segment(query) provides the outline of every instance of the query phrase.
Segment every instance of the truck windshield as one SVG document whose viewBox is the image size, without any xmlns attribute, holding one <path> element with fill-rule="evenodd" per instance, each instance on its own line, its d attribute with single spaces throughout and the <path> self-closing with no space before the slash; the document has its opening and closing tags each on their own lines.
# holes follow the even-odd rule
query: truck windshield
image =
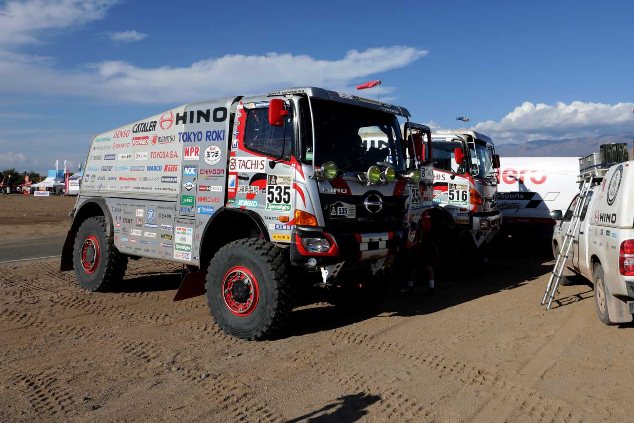
<svg viewBox="0 0 634 423">
<path fill-rule="evenodd" d="M 315 165 L 320 166 L 327 161 L 334 161 L 340 169 L 354 171 L 366 171 L 369 166 L 379 163 L 384 164 L 389 164 L 397 170 L 405 170 L 403 155 L 401 149 L 402 141 L 399 124 L 395 115 L 367 108 L 328 101 L 313 99 L 312 104 L 314 131 Z M 308 162 L 312 158 L 312 152 L 309 145 L 304 156 Z"/>
<path fill-rule="evenodd" d="M 472 164 L 477 165 L 477 175 L 474 168 L 472 171 L 472 176 L 476 177 L 485 178 L 494 175 L 494 171 L 492 163 L 493 150 L 491 146 L 477 139 L 475 143 L 470 143 L 470 150 L 472 158 Z"/>
<path fill-rule="evenodd" d="M 454 157 L 454 152 L 456 148 L 462 148 L 463 146 L 461 142 L 455 141 L 447 142 L 449 141 L 438 141 L 432 140 L 432 146 L 433 168 L 449 172 L 464 173 L 463 167 L 456 164 Z"/>
</svg>

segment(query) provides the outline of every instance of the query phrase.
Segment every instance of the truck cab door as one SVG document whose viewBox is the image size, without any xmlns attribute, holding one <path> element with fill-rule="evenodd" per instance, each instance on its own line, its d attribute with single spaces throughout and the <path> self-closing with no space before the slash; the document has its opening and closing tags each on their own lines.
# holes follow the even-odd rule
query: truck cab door
<svg viewBox="0 0 634 423">
<path fill-rule="evenodd" d="M 273 126 L 269 120 L 269 107 L 272 97 L 243 98 L 238 106 L 234 128 L 235 137 L 231 147 L 229 166 L 228 193 L 228 207 L 254 210 L 264 216 L 277 217 L 281 214 L 291 216 L 293 208 L 293 190 L 294 172 L 293 159 L 296 137 L 292 102 L 282 98 L 285 115 Z"/>
</svg>

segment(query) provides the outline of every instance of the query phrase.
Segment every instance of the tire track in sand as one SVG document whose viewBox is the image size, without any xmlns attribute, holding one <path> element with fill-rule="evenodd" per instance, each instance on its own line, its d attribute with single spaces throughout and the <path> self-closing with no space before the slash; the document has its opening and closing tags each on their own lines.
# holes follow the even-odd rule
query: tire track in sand
<svg viewBox="0 0 634 423">
<path fill-rule="evenodd" d="M 500 375 L 485 369 L 474 366 L 460 360 L 453 360 L 432 351 L 425 351 L 423 347 L 411 348 L 405 347 L 399 344 L 380 340 L 374 335 L 369 335 L 344 328 L 334 330 L 335 338 L 344 342 L 361 346 L 371 352 L 390 352 L 395 353 L 415 368 L 426 368 L 436 374 L 439 379 L 450 378 L 462 384 L 463 389 L 478 390 L 485 388 L 501 394 L 490 399 L 480 410 L 485 412 L 483 422 L 505 421 L 505 416 L 509 415 L 514 409 L 519 409 L 538 421 L 551 421 L 582 422 L 583 418 L 579 412 L 577 404 L 572 404 L 560 399 L 545 396 L 530 386 L 526 388 L 526 382 L 516 377 L 509 381 Z M 536 364 L 544 366 L 544 371 L 553 364 L 552 359 L 549 365 L 533 359 L 521 369 L 534 376 L 540 372 L 532 367 Z M 578 329 L 574 335 L 569 334 L 570 343 L 578 333 Z M 536 382 L 543 372 L 534 377 Z M 567 327 L 565 331 L 573 328 Z"/>
</svg>

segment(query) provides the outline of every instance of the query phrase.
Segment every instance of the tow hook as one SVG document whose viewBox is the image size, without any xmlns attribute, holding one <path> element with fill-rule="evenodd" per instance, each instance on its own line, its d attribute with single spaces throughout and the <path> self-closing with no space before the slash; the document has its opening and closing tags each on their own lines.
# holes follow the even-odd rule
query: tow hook
<svg viewBox="0 0 634 423">
<path fill-rule="evenodd" d="M 336 264 L 320 267 L 321 274 L 322 278 L 322 282 L 318 285 L 323 288 L 331 286 L 330 280 L 331 282 L 337 275 L 343 266 L 345 262 L 341 262 Z"/>
</svg>

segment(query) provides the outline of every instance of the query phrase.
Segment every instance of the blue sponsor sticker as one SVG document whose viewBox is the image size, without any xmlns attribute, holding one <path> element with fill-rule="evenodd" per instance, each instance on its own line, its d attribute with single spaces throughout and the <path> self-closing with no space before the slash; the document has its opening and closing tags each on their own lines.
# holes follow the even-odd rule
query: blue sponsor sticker
<svg viewBox="0 0 634 423">
<path fill-rule="evenodd" d="M 147 213 L 146 217 L 146 221 L 149 223 L 154 223 L 155 212 L 154 208 L 147 208 L 146 213 Z"/>
<path fill-rule="evenodd" d="M 197 166 L 184 166 L 183 169 L 183 175 L 186 176 L 196 176 L 197 174 Z"/>
<path fill-rule="evenodd" d="M 199 214 L 212 215 L 214 212 L 214 207 L 208 206 L 198 206 L 196 210 L 198 215 Z"/>
</svg>

